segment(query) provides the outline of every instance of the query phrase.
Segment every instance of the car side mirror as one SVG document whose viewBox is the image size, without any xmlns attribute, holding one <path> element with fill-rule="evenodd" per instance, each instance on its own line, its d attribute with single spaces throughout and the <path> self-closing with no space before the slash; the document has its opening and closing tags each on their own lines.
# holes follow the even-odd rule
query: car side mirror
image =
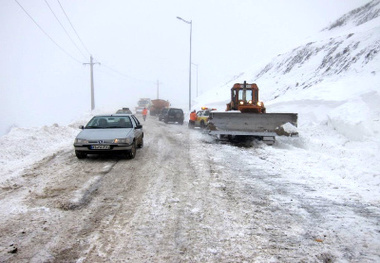
<svg viewBox="0 0 380 263">
<path fill-rule="evenodd" d="M 134 128 L 137 129 L 142 129 L 143 126 L 140 124 L 139 124 Z"/>
<path fill-rule="evenodd" d="M 80 124 L 79 129 L 84 129 L 84 127 L 85 126 L 81 125 Z"/>
</svg>

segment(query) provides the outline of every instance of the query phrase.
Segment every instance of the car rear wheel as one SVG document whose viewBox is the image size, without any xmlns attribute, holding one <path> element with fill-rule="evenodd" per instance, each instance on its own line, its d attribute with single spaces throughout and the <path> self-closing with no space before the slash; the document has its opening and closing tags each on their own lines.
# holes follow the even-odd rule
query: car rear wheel
<svg viewBox="0 0 380 263">
<path fill-rule="evenodd" d="M 79 151 L 75 151 L 75 154 L 78 159 L 83 159 L 87 157 L 87 154 L 83 152 Z"/>
</svg>

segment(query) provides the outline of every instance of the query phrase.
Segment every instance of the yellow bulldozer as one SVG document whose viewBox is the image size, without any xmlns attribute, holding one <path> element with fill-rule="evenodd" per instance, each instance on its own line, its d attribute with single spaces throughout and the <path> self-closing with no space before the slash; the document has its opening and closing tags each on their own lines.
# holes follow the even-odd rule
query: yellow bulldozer
<svg viewBox="0 0 380 263">
<path fill-rule="evenodd" d="M 244 81 L 244 83 L 235 83 L 231 89 L 231 100 L 227 105 L 226 112 L 219 112 L 211 111 L 209 118 L 208 133 L 220 137 L 234 138 L 239 137 L 247 138 L 248 137 L 252 137 L 261 140 L 270 145 L 275 142 L 275 136 L 293 136 L 298 134 L 294 130 L 290 131 L 285 127 L 297 127 L 298 115 L 297 113 L 267 113 L 263 102 L 259 101 L 259 91 L 258 87 L 255 83 L 249 84 Z"/>
</svg>

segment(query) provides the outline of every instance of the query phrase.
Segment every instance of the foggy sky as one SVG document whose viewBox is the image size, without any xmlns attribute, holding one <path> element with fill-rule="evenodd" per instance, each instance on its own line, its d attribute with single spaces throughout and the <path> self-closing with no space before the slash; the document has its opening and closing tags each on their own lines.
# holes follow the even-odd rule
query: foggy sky
<svg viewBox="0 0 380 263">
<path fill-rule="evenodd" d="M 289 50 L 304 42 L 345 13 L 368 2 L 364 0 L 320 0 L 316 1 L 294 0 L 238 0 L 134 0 L 112 0 L 108 1 L 92 0 L 17 0 L 45 32 L 44 34 L 14 0 L 1 0 L 0 17 L 0 54 L 1 58 L 0 83 L 1 100 L 0 107 L 0 135 L 4 134 L 12 124 L 21 127 L 48 125 L 55 123 L 65 125 L 90 109 L 90 70 L 88 65 L 90 53 L 100 65 L 94 65 L 95 98 L 97 108 L 105 108 L 116 111 L 120 107 L 134 108 L 139 97 L 156 98 L 157 80 L 160 84 L 160 98 L 169 100 L 175 106 L 188 110 L 189 44 L 190 26 L 175 18 L 179 16 L 186 20 L 192 20 L 192 62 L 197 65 L 192 67 L 192 98 L 196 96 L 197 82 L 196 74 L 198 69 L 198 93 L 219 86 L 238 74 L 258 65 L 265 65 L 276 55 Z M 57 16 L 77 46 L 72 43 L 50 10 L 46 1 Z M 83 43 L 76 36 L 60 7 L 60 2 Z"/>
</svg>

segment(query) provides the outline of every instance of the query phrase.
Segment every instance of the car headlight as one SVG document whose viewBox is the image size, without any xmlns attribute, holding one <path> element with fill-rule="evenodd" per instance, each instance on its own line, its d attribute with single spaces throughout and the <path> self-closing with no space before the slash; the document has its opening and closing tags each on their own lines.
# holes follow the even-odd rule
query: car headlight
<svg viewBox="0 0 380 263">
<path fill-rule="evenodd" d="M 239 102 L 241 106 L 242 105 L 245 103 L 242 101 Z"/>
<path fill-rule="evenodd" d="M 261 107 L 263 104 L 262 102 L 257 102 L 257 105 Z"/>
<path fill-rule="evenodd" d="M 126 139 L 124 138 L 116 138 L 118 139 L 114 139 L 113 143 L 126 143 Z"/>
<path fill-rule="evenodd" d="M 80 139 L 76 138 L 74 142 L 74 143 L 83 144 L 87 144 L 88 142 L 88 140 L 84 139 Z"/>
<path fill-rule="evenodd" d="M 252 100 L 249 100 L 248 103 L 251 104 L 252 104 Z"/>
<path fill-rule="evenodd" d="M 129 144 L 131 143 L 131 139 L 129 138 L 118 138 L 114 140 L 113 143 L 125 144 L 125 143 Z"/>
</svg>

